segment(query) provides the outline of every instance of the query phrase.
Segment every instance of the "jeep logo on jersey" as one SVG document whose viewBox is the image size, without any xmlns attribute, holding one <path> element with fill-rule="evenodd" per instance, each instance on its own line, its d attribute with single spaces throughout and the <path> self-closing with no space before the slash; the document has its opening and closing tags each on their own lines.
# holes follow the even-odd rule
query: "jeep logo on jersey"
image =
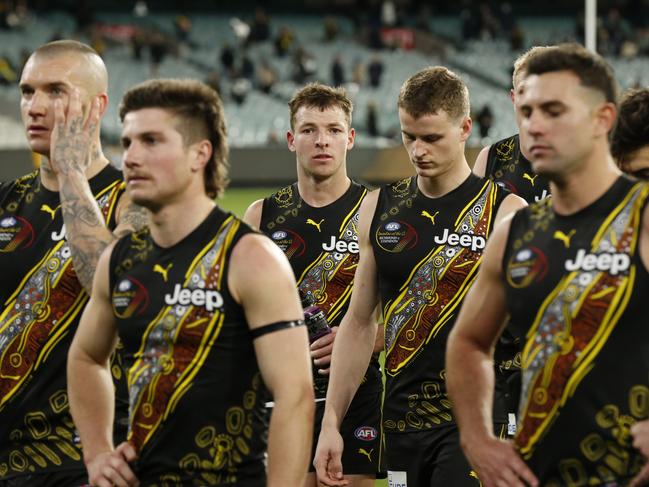
<svg viewBox="0 0 649 487">
<path fill-rule="evenodd" d="M 629 255 L 622 253 L 599 253 L 601 254 L 587 253 L 584 249 L 580 249 L 573 260 L 568 259 L 565 263 L 565 269 L 570 272 L 579 270 L 586 271 L 598 271 L 607 272 L 611 275 L 615 276 L 628 270 L 631 263 Z"/>
<path fill-rule="evenodd" d="M 329 243 L 322 243 L 322 249 L 328 252 L 334 251 L 341 253 L 350 253 L 354 254 L 359 252 L 359 247 L 358 242 L 354 241 L 349 242 L 342 240 L 337 240 L 335 236 L 331 236 Z"/>
<path fill-rule="evenodd" d="M 376 429 L 372 427 L 368 426 L 361 426 L 355 430 L 354 434 L 357 439 L 364 441 L 372 441 L 377 438 L 378 434 Z"/>
<path fill-rule="evenodd" d="M 534 282 L 539 282 L 544 278 L 548 270 L 548 263 L 547 258 L 541 250 L 535 247 L 520 249 L 514 255 L 507 264 L 506 277 L 508 284 L 514 288 L 523 288 L 528 286 Z"/>
<path fill-rule="evenodd" d="M 442 236 L 434 236 L 434 242 L 439 245 L 443 245 L 446 244 L 452 246 L 459 246 L 470 249 L 475 252 L 484 249 L 486 245 L 486 238 L 480 235 L 470 234 L 463 234 L 451 233 L 448 229 L 444 229 Z"/>
<path fill-rule="evenodd" d="M 285 254 L 289 260 L 293 257 L 301 257 L 304 253 L 306 249 L 306 245 L 304 240 L 300 235 L 290 230 L 275 230 L 270 236 L 275 243 Z"/>
<path fill-rule="evenodd" d="M 418 243 L 418 235 L 413 226 L 403 221 L 390 221 L 381 225 L 377 230 L 375 236 L 376 241 L 379 247 L 387 252 L 398 253 L 404 250 L 410 250 Z"/>
<path fill-rule="evenodd" d="M 18 217 L 5 217 L 0 222 L 0 252 L 11 252 L 21 248 L 26 248 L 30 247 L 34 240 L 34 232 L 31 224 L 22 218 Z"/>
<path fill-rule="evenodd" d="M 113 311 L 116 316 L 121 319 L 127 319 L 133 316 L 142 314 L 148 306 L 149 302 L 149 296 L 145 287 L 138 280 L 128 277 L 126 277 L 117 282 L 112 293 L 112 299 Z"/>
<path fill-rule="evenodd" d="M 180 284 L 176 284 L 172 296 L 168 292 L 165 296 L 165 304 L 171 306 L 178 304 L 184 306 L 190 305 L 204 307 L 209 313 L 222 307 L 224 303 L 221 294 L 217 291 L 211 290 L 182 288 Z"/>
</svg>

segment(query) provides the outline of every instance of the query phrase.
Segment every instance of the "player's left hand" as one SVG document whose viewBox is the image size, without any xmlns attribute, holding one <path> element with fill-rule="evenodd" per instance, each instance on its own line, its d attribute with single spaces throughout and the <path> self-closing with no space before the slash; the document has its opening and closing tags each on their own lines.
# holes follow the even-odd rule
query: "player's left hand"
<svg viewBox="0 0 649 487">
<path fill-rule="evenodd" d="M 631 429 L 631 432 L 633 436 L 633 446 L 638 449 L 645 458 L 645 459 L 649 460 L 649 424 L 649 420 L 645 420 L 635 424 Z M 648 461 L 632 481 L 629 487 L 637 487 L 649 484 L 649 462 Z"/>
<path fill-rule="evenodd" d="M 88 113 L 84 116 L 79 88 L 75 88 L 71 91 L 66 108 L 62 99 L 56 99 L 54 103 L 54 128 L 51 133 L 50 146 L 50 163 L 56 174 L 65 175 L 73 171 L 85 172 L 92 159 L 91 154 L 100 119 L 99 99 L 95 96 L 91 101 Z"/>
<path fill-rule="evenodd" d="M 312 343 L 310 347 L 311 356 L 316 366 L 321 368 L 318 369 L 318 373 L 322 375 L 328 375 L 330 370 L 329 366 L 331 362 L 331 355 L 333 350 L 333 346 L 338 327 L 331 327 L 332 332 L 320 338 Z"/>
</svg>

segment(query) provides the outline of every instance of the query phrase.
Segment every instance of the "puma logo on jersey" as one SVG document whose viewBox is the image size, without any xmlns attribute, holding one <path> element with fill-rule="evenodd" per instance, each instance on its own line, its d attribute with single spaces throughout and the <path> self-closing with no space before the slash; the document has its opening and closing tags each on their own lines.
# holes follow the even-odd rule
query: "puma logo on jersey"
<svg viewBox="0 0 649 487">
<path fill-rule="evenodd" d="M 529 180 L 532 187 L 534 187 L 535 181 L 535 179 L 539 176 L 537 175 L 531 176 L 527 173 L 524 173 L 523 175 L 523 179 L 525 179 Z"/>
<path fill-rule="evenodd" d="M 166 268 L 165 268 L 158 264 L 155 264 L 153 268 L 153 272 L 156 272 L 160 274 L 163 278 L 164 282 L 167 282 L 168 278 L 168 272 L 173 265 L 171 262 Z"/>
<path fill-rule="evenodd" d="M 469 248 L 474 252 L 485 248 L 486 244 L 486 238 L 480 235 L 470 234 L 463 234 L 451 233 L 448 229 L 444 229 L 442 236 L 434 236 L 434 242 L 439 245 L 447 244 L 451 246 L 458 246 Z"/>
<path fill-rule="evenodd" d="M 435 225 L 435 218 L 439 213 L 439 211 L 436 211 L 432 216 L 427 210 L 423 210 L 420 215 L 431 220 L 432 224 Z"/>
<path fill-rule="evenodd" d="M 363 448 L 359 448 L 358 451 L 358 453 L 367 457 L 368 459 L 368 461 L 372 462 L 371 456 L 374 450 L 375 449 L 370 449 L 369 452 Z"/>
<path fill-rule="evenodd" d="M 223 306 L 224 302 L 223 298 L 218 291 L 211 290 L 182 288 L 180 284 L 176 284 L 174 288 L 173 294 L 167 293 L 165 296 L 165 304 L 169 306 L 178 304 L 183 306 L 190 305 L 205 307 L 208 312 L 214 311 Z"/>
<path fill-rule="evenodd" d="M 573 260 L 566 260 L 565 265 L 565 269 L 570 272 L 578 270 L 589 271 L 594 271 L 594 270 L 606 272 L 614 276 L 625 271 L 630 267 L 631 261 L 629 255 L 622 253 L 599 253 L 601 254 L 587 253 L 584 249 L 580 249 Z"/>
<path fill-rule="evenodd" d="M 58 206 L 53 209 L 48 205 L 43 203 L 39 209 L 49 214 L 50 215 L 52 220 L 54 219 L 56 211 L 60 207 Z"/>
<path fill-rule="evenodd" d="M 313 219 L 309 218 L 306 222 L 307 224 L 315 226 L 319 232 L 321 231 L 320 227 L 321 225 L 325 220 L 326 219 L 321 219 L 319 223 L 318 221 L 317 224 Z"/>
<path fill-rule="evenodd" d="M 558 230 L 554 232 L 553 237 L 554 238 L 561 241 L 564 245 L 566 249 L 570 247 L 570 243 L 572 236 L 576 233 L 576 229 L 573 229 L 567 234 L 559 230 Z"/>
</svg>

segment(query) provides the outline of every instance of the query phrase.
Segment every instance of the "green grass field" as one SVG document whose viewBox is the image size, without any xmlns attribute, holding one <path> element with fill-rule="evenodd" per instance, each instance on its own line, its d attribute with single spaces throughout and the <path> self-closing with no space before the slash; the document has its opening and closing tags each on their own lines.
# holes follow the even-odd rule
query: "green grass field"
<svg viewBox="0 0 649 487">
<path fill-rule="evenodd" d="M 242 217 L 247 207 L 254 201 L 269 195 L 280 188 L 265 187 L 267 188 L 231 188 L 226 190 L 223 197 L 217 202 L 222 208 L 231 211 L 237 215 Z M 387 487 L 387 480 L 376 480 L 376 487 Z"/>
</svg>

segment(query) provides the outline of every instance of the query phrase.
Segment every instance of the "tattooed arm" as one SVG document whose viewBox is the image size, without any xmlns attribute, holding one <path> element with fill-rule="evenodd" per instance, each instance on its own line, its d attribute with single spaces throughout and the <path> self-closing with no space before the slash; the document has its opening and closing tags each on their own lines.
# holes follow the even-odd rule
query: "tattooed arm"
<svg viewBox="0 0 649 487">
<path fill-rule="evenodd" d="M 116 238 L 142 226 L 144 219 L 144 210 L 131 203 L 127 196 L 123 195 L 117 210 L 118 225 L 114 233 L 107 228 L 101 211 L 92 193 L 85 173 L 92 161 L 100 159 L 102 155 L 98 148 L 99 112 L 99 99 L 94 99 L 86 117 L 83 114 L 78 90 L 74 90 L 70 97 L 67 114 L 60 99 L 55 102 L 55 125 L 52 136 L 50 162 L 58 180 L 62 214 L 66 231 L 66 237 L 71 250 L 75 271 L 82 286 L 90 293 L 95 270 L 99 257 L 108 244 Z"/>
</svg>

